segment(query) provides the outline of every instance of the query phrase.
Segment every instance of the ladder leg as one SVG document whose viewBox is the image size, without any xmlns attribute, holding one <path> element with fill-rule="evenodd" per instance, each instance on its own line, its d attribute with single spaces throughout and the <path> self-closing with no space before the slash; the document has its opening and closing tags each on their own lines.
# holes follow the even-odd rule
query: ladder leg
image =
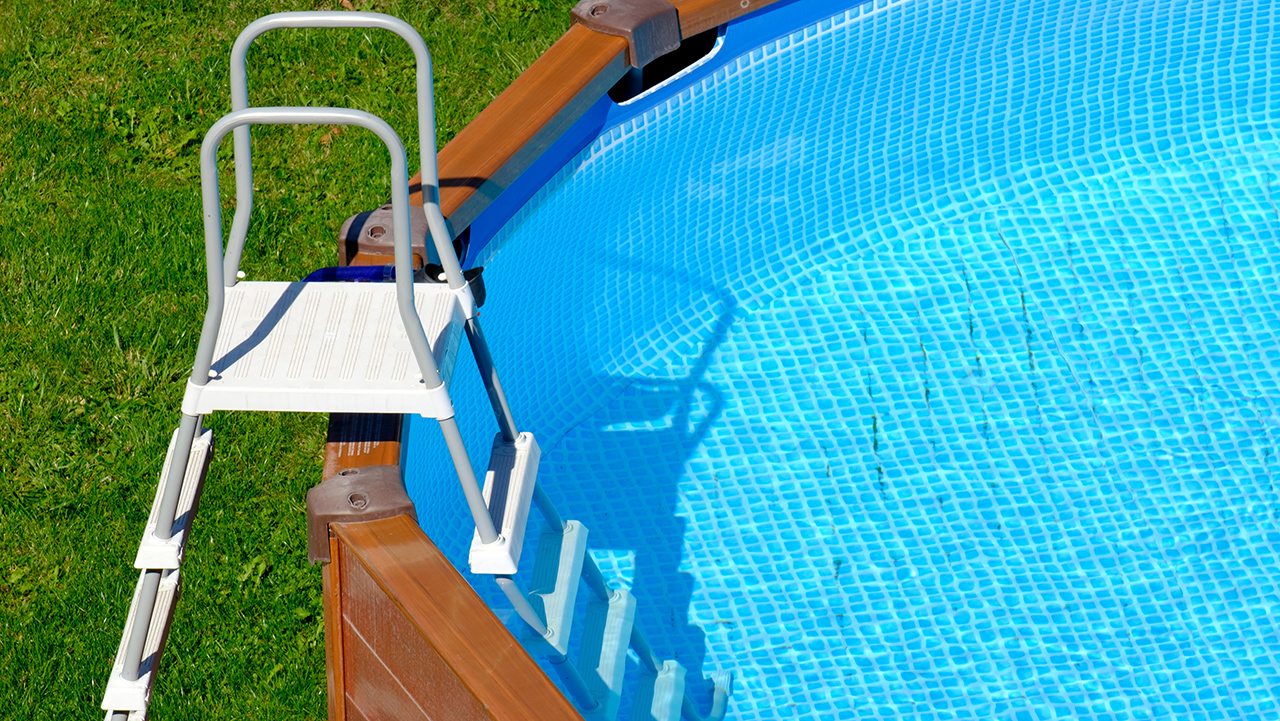
<svg viewBox="0 0 1280 721">
<path fill-rule="evenodd" d="M 482 543 L 493 543 L 497 538 L 497 532 L 473 469 L 455 419 L 451 417 L 438 421 L 463 489 L 465 496 Z"/>
<path fill-rule="evenodd" d="M 643 666 L 650 672 L 656 674 L 660 672 L 662 664 L 654 653 L 650 645 L 638 626 L 633 626 L 630 637 L 630 643 L 631 647 L 637 654 Z"/>
<path fill-rule="evenodd" d="M 201 428 L 201 416 L 185 416 L 173 435 L 155 499 L 135 564 L 141 572 L 135 588 L 123 635 L 104 694 L 103 706 L 109 720 L 137 721 L 145 717 L 146 709 L 180 589 L 179 568 L 184 545 L 206 471 L 213 434 Z"/>
<path fill-rule="evenodd" d="M 160 504 L 156 535 L 162 538 L 169 538 L 172 534 L 172 529 L 193 442 L 198 432 L 201 422 L 201 416 L 184 414 L 180 424 L 172 462 L 168 470 L 168 476 L 165 480 L 165 493 Z"/>
<path fill-rule="evenodd" d="M 512 412 L 503 390 L 489 349 L 477 316 L 466 321 L 465 326 L 466 333 L 483 382 L 504 441 L 511 442 L 515 440 L 518 433 Z"/>
<path fill-rule="evenodd" d="M 161 574 L 160 570 L 147 570 L 144 579 L 143 588 L 132 627 L 125 653 L 123 676 L 127 681 L 137 681 L 139 677 L 139 670 L 156 599 Z"/>
<path fill-rule="evenodd" d="M 173 455 L 164 484 L 165 492 L 161 502 L 156 534 L 163 538 L 170 537 L 193 442 L 200 426 L 201 416 L 183 415 Z M 142 593 L 126 649 L 123 676 L 130 681 L 138 680 L 140 666 L 160 581 L 161 569 L 148 569 L 145 574 Z"/>
<path fill-rule="evenodd" d="M 574 700 L 580 707 L 589 710 L 593 709 L 598 705 L 591 693 L 587 684 L 574 664 L 570 663 L 567 656 L 553 651 L 543 655 L 551 665 Z M 522 619 L 535 633 L 544 638 L 550 635 L 547 627 L 532 607 L 524 593 L 519 587 L 514 578 L 508 575 L 496 575 L 495 580 Z"/>
<path fill-rule="evenodd" d="M 586 683 L 575 666 L 569 661 L 567 656 L 559 655 L 548 655 L 547 659 L 579 707 L 589 712 L 597 709 L 600 705 L 593 697 Z"/>
<path fill-rule="evenodd" d="M 534 632 L 544 637 L 549 634 L 545 624 L 532 607 L 524 593 L 520 590 L 513 577 L 509 575 L 496 575 L 494 580 L 507 597 L 517 613 Z"/>
</svg>

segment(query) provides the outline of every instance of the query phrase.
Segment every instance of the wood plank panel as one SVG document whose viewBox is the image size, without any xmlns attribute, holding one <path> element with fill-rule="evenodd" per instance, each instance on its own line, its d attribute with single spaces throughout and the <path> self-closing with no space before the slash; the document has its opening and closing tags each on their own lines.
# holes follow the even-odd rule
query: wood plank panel
<svg viewBox="0 0 1280 721">
<path fill-rule="evenodd" d="M 322 566 L 323 615 L 325 632 L 326 677 L 329 721 L 345 721 L 349 718 L 345 711 L 345 690 L 343 686 L 343 675 L 341 671 L 344 667 L 342 648 L 342 624 L 341 601 L 342 595 L 339 545 L 336 538 L 331 537 L 329 541 L 331 562 Z"/>
<path fill-rule="evenodd" d="M 375 651 L 368 640 L 350 628 L 349 618 L 344 618 L 344 642 L 347 667 L 344 672 L 347 678 L 345 700 L 347 709 L 371 719 L 393 721 L 446 721 L 449 716 L 433 716 L 415 702 L 415 694 L 384 664 L 382 649 Z M 460 721 L 494 721 L 487 715 L 477 716 L 461 712 L 455 717 Z M 376 609 L 381 613 L 386 613 L 386 609 Z"/>
<path fill-rule="evenodd" d="M 344 547 L 342 565 L 349 569 L 358 564 L 399 613 L 413 633 L 419 635 L 472 698 L 491 716 L 502 721 L 581 721 L 581 716 L 467 583 L 410 518 L 400 517 L 364 523 L 331 524 L 330 529 Z M 354 597 L 348 591 L 344 599 L 344 617 L 356 618 L 365 614 L 346 610 Z M 344 644 L 344 653 L 349 659 L 353 649 Z M 345 584 L 353 577 L 349 570 L 344 572 Z M 423 698 L 410 688 L 420 705 Z"/>
<path fill-rule="evenodd" d="M 363 711 L 347 700 L 345 711 L 346 717 L 350 721 L 374 721 L 371 719 L 363 713 Z"/>
<path fill-rule="evenodd" d="M 352 558 L 350 549 L 342 543 L 343 588 L 343 643 L 345 651 L 347 694 L 352 702 L 374 718 L 414 719 L 437 721 L 493 721 L 491 717 L 453 673 L 436 650 L 399 610 L 394 603 L 373 580 L 366 569 Z"/>
</svg>

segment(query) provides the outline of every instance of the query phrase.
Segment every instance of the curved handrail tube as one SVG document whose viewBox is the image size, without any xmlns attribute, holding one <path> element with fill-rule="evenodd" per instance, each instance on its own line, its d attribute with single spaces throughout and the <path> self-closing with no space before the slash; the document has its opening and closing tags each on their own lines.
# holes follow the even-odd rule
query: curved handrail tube
<svg viewBox="0 0 1280 721">
<path fill-rule="evenodd" d="M 246 62 L 247 51 L 256 38 L 269 30 L 281 28 L 368 28 L 389 30 L 406 41 L 415 55 L 422 192 L 424 208 L 431 236 L 451 288 L 460 289 L 465 283 L 439 203 L 439 187 L 431 55 L 420 34 L 409 23 L 385 14 L 361 12 L 287 12 L 264 16 L 247 26 L 239 35 L 232 48 L 230 74 L 233 112 L 249 108 Z M 247 125 L 235 129 L 235 155 L 237 210 L 234 216 L 225 258 L 224 278 L 226 286 L 234 285 L 253 205 L 253 192 L 250 131 Z"/>
<path fill-rule="evenodd" d="M 254 124 L 317 124 L 356 125 L 370 130 L 382 140 L 390 152 L 394 251 L 398 310 L 427 389 L 438 387 L 443 381 L 415 307 L 410 229 L 407 161 L 402 141 L 388 124 L 372 114 L 349 109 L 300 107 L 265 107 L 236 110 L 216 121 L 205 136 L 201 150 L 202 195 L 209 300 L 192 374 L 192 382 L 202 386 L 208 382 L 225 299 L 224 264 L 222 249 L 222 226 L 217 161 L 217 150 L 224 137 L 235 129 Z"/>
</svg>

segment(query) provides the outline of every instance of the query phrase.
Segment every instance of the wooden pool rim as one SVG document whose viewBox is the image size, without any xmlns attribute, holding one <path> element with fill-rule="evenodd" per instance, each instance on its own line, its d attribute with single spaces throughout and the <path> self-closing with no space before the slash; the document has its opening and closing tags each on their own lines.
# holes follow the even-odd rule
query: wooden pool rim
<svg viewBox="0 0 1280 721">
<path fill-rule="evenodd" d="M 575 24 L 439 152 L 440 200 L 442 210 L 455 237 L 464 230 L 626 74 L 626 42 L 623 38 L 597 32 Z M 682 40 L 686 39 L 773 4 L 779 0 L 671 0 L 678 13 Z M 420 177 L 411 179 L 412 204 L 421 206 Z M 384 258 L 361 258 L 358 253 L 351 264 L 382 263 Z"/>
</svg>

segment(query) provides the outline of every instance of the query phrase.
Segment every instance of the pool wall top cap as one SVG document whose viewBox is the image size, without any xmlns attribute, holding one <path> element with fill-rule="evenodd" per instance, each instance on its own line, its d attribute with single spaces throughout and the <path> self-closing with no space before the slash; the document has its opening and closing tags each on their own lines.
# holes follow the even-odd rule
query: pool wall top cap
<svg viewBox="0 0 1280 721">
<path fill-rule="evenodd" d="M 316 486 L 308 492 L 306 500 L 308 532 L 308 559 L 312 563 L 330 563 L 329 523 L 365 522 L 407 515 L 417 522 L 416 508 L 404 489 L 399 466 L 385 465 L 346 469 Z"/>
<path fill-rule="evenodd" d="M 622 37 L 628 44 L 627 61 L 630 66 L 637 68 L 643 67 L 655 59 L 679 48 L 681 41 L 681 33 L 679 15 L 676 7 L 666 0 L 582 0 L 572 10 L 573 22 L 600 33 Z"/>
</svg>

